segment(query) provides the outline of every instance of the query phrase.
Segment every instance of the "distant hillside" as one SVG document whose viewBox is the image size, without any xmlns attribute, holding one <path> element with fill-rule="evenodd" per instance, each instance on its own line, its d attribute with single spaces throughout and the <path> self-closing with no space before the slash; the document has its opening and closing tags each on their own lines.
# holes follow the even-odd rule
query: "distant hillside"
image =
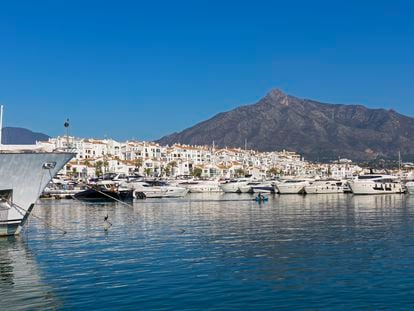
<svg viewBox="0 0 414 311">
<path fill-rule="evenodd" d="M 363 106 L 355 105 L 328 104 L 306 99 L 301 99 L 285 94 L 279 90 L 272 90 L 263 98 L 253 105 L 242 106 L 230 111 L 221 113 L 206 121 L 200 123 L 179 133 L 174 133 L 157 141 L 162 144 L 184 143 L 202 145 L 207 144 L 211 145 L 213 141 L 219 146 L 244 147 L 245 140 L 249 141 L 247 147 L 263 151 L 280 150 L 284 149 L 298 152 L 309 159 L 318 160 L 325 160 L 346 157 L 355 160 L 370 160 L 378 158 L 395 158 L 400 150 L 404 160 L 414 159 L 414 118 L 402 115 L 392 110 L 378 109 L 369 109 Z"/>
<path fill-rule="evenodd" d="M 45 134 L 41 133 L 36 133 L 31 131 L 27 129 L 14 127 L 5 127 L 2 131 L 2 143 L 5 144 L 35 144 L 37 140 L 38 141 L 44 141 L 49 139 L 49 136 Z"/>
</svg>

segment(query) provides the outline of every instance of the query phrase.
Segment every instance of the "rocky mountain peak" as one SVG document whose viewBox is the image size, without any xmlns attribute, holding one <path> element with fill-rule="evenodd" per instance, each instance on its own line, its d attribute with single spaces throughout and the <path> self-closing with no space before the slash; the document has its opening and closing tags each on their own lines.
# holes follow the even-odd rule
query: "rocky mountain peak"
<svg viewBox="0 0 414 311">
<path fill-rule="evenodd" d="M 261 104 L 276 106 L 274 105 L 279 105 L 288 106 L 289 104 L 289 95 L 288 95 L 281 90 L 277 88 L 273 88 L 275 89 L 270 90 L 266 95 L 258 104 L 263 103 Z"/>
<path fill-rule="evenodd" d="M 256 103 L 219 114 L 208 120 L 200 123 L 179 133 L 175 133 L 160 139 L 160 143 L 170 145 L 177 142 L 188 144 L 200 145 L 209 144 L 214 140 L 217 146 L 243 147 L 247 138 L 250 143 L 249 147 L 260 151 L 289 150 L 298 152 L 309 159 L 320 160 L 336 159 L 340 156 L 349 158 L 353 160 L 368 160 L 379 157 L 392 158 L 400 151 L 405 160 L 414 160 L 414 118 L 402 115 L 390 110 L 378 109 L 370 109 L 360 105 L 333 105 L 310 100 L 305 100 L 286 94 L 279 89 L 272 89 L 268 94 Z"/>
</svg>

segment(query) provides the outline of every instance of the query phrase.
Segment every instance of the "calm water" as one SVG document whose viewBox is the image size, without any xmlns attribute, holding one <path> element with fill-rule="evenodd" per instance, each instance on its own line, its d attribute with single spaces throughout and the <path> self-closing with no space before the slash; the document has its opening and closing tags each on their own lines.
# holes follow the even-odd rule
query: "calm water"
<svg viewBox="0 0 414 311">
<path fill-rule="evenodd" d="M 414 305 L 414 196 L 394 195 L 367 196 L 335 195 L 300 196 L 296 195 L 276 196 L 264 204 L 248 201 L 249 195 L 221 195 L 201 196 L 193 195 L 181 200 L 148 200 L 134 203 L 133 208 L 116 204 L 88 205 L 73 201 L 41 201 L 34 213 L 69 231 L 66 235 L 52 230 L 32 217 L 27 229 L 19 239 L 0 239 L 0 310 L 26 309 L 151 310 L 209 310 L 314 309 L 412 309 Z M 107 213 L 114 226 L 105 233 L 103 218 Z"/>
</svg>

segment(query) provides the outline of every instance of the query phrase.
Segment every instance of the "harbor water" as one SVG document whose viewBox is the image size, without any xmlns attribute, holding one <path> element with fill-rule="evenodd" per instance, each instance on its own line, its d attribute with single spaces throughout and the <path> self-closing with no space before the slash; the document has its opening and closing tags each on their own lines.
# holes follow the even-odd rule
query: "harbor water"
<svg viewBox="0 0 414 311">
<path fill-rule="evenodd" d="M 270 196 L 269 202 L 256 203 L 251 195 L 226 194 L 193 195 L 180 199 L 150 199 L 134 202 L 132 207 L 119 204 L 87 204 L 70 200 L 42 200 L 33 212 L 53 225 L 68 230 L 65 235 L 33 217 L 19 238 L 0 238 L 0 310 L 223 310 L 358 309 L 412 309 L 414 305 L 414 196 L 398 195 L 354 196 L 350 194 Z M 112 225 L 108 231 L 104 219 L 107 214 Z"/>
</svg>

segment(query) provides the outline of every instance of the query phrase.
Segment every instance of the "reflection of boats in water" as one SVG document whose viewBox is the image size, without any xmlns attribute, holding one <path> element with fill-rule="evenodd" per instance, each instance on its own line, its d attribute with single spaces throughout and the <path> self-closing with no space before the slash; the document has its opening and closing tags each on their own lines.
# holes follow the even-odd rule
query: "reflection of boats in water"
<svg viewBox="0 0 414 311">
<path fill-rule="evenodd" d="M 0 242 L 0 310 L 41 310 L 52 309 L 54 310 L 59 308 L 59 302 L 53 293 L 52 288 L 42 283 L 41 276 L 35 261 L 24 242 L 17 238 L 13 237 L 1 237 Z"/>
<path fill-rule="evenodd" d="M 32 146 L 0 146 L 0 236 L 19 234 L 33 208 L 35 203 L 42 191 L 51 180 L 57 173 L 75 154 L 67 152 L 45 152 L 40 149 L 36 149 Z"/>
</svg>

